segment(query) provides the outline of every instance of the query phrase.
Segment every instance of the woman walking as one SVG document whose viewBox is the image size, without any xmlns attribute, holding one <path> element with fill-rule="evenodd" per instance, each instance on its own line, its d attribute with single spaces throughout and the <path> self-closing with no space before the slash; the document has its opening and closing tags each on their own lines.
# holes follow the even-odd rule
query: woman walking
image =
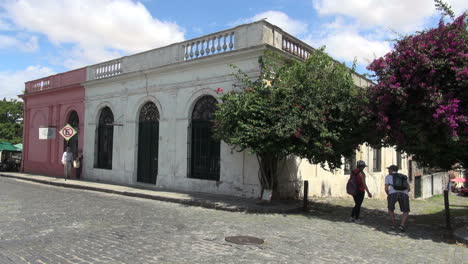
<svg viewBox="0 0 468 264">
<path fill-rule="evenodd" d="M 363 160 L 359 160 L 357 163 L 357 168 L 352 171 L 350 175 L 350 180 L 352 177 L 356 177 L 356 180 L 358 189 L 356 193 L 353 197 L 355 204 L 354 208 L 352 209 L 350 221 L 353 222 L 361 222 L 360 218 L 359 220 L 361 206 L 364 199 L 365 194 L 365 190 L 367 193 L 369 198 L 372 198 L 372 194 L 370 193 L 366 184 L 366 176 L 363 170 L 367 166 L 365 162 Z"/>
</svg>

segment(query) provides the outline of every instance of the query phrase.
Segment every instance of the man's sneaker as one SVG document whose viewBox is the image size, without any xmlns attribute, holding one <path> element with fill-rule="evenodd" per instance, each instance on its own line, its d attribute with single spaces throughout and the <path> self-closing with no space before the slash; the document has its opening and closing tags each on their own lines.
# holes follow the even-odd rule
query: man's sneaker
<svg viewBox="0 0 468 264">
<path fill-rule="evenodd" d="M 353 222 L 359 223 L 363 223 L 363 220 L 359 219 L 355 219 L 355 221 Z"/>
<path fill-rule="evenodd" d="M 402 232 L 405 232 L 406 230 L 406 228 L 402 225 L 400 225 L 398 229 Z"/>
<path fill-rule="evenodd" d="M 351 218 L 350 217 L 348 221 L 351 222 L 355 222 L 356 219 L 352 217 Z"/>
</svg>

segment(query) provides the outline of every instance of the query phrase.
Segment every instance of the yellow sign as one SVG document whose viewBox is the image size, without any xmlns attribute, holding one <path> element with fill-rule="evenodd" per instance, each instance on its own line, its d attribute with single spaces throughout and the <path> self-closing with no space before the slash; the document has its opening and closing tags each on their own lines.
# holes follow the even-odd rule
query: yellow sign
<svg viewBox="0 0 468 264">
<path fill-rule="evenodd" d="M 68 141 L 71 138 L 76 134 L 77 134 L 77 132 L 73 127 L 68 124 L 67 123 L 59 132 L 59 134 L 63 136 L 61 137 L 65 137 L 63 138 Z"/>
</svg>

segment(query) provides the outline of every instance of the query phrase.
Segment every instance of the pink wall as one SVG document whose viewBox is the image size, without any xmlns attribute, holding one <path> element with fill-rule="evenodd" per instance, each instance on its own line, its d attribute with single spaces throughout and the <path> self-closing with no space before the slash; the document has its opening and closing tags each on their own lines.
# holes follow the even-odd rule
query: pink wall
<svg viewBox="0 0 468 264">
<path fill-rule="evenodd" d="M 61 163 L 61 158 L 64 146 L 64 139 L 58 132 L 63 126 L 67 124 L 69 115 L 72 111 L 76 111 L 79 118 L 78 149 L 83 150 L 84 126 L 84 89 L 79 83 L 86 81 L 86 68 L 80 69 L 44 78 L 26 83 L 26 94 L 22 95 L 25 105 L 25 113 L 23 143 L 23 171 L 29 173 L 42 174 L 52 176 L 63 177 L 63 166 Z M 39 140 L 39 127 L 56 127 L 56 139 Z M 42 86 L 40 90 L 30 88 Z M 49 85 L 44 87 L 44 83 Z"/>
</svg>

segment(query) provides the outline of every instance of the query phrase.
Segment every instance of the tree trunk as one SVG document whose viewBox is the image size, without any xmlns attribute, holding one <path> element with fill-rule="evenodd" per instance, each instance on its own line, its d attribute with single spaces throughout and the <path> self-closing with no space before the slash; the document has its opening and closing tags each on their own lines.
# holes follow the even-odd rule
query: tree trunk
<svg viewBox="0 0 468 264">
<path fill-rule="evenodd" d="M 259 178 L 260 182 L 263 189 L 268 189 L 272 190 L 272 199 L 276 199 L 279 197 L 278 174 L 277 176 L 278 168 L 278 162 L 279 158 L 275 155 L 269 154 L 256 154 L 259 164 L 260 169 Z"/>
</svg>

